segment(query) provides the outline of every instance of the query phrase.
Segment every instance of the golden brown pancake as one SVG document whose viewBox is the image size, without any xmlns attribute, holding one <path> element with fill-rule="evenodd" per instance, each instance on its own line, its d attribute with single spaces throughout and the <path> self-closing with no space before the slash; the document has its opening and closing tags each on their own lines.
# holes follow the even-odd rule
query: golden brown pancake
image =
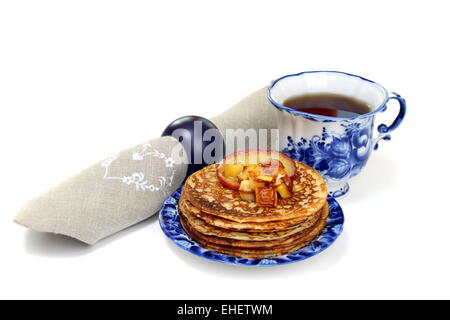
<svg viewBox="0 0 450 320">
<path fill-rule="evenodd" d="M 202 235 L 246 241 L 262 241 L 282 239 L 291 236 L 295 235 L 315 225 L 322 214 L 322 211 L 328 211 L 328 207 L 327 202 L 319 213 L 312 215 L 312 218 L 297 226 L 286 230 L 269 232 L 257 232 L 235 231 L 223 228 L 219 228 L 209 224 L 203 220 L 198 218 L 193 214 L 191 212 L 185 202 L 181 201 L 179 203 L 179 210 L 181 215 L 186 219 L 189 226 Z M 213 221 L 216 217 L 212 216 Z M 194 208 L 190 207 L 191 211 Z"/>
<path fill-rule="evenodd" d="M 297 228 L 303 223 L 305 223 L 309 220 L 314 219 L 318 219 L 319 215 L 312 215 L 306 219 L 303 217 L 286 220 L 272 221 L 263 223 L 255 222 L 247 222 L 241 223 L 205 213 L 192 205 L 189 201 L 182 197 L 179 202 L 179 206 L 185 210 L 189 211 L 189 213 L 204 221 L 208 224 L 220 228 L 235 231 L 258 232 L 267 232 L 282 231 Z"/>
<path fill-rule="evenodd" d="M 274 257 L 290 253 L 306 246 L 318 236 L 326 225 L 327 214 L 323 216 L 316 225 L 314 229 L 309 234 L 288 246 L 276 248 L 240 248 L 212 243 L 199 238 L 196 239 L 194 231 L 184 224 L 183 219 L 181 219 L 182 225 L 188 235 L 196 241 L 203 247 L 210 250 L 233 256 L 247 258 L 263 258 Z"/>
<path fill-rule="evenodd" d="M 182 224 L 191 235 L 193 236 L 194 240 L 200 240 L 203 242 L 225 246 L 241 248 L 251 248 L 258 249 L 286 247 L 292 246 L 304 242 L 304 239 L 309 237 L 310 234 L 314 233 L 318 234 L 324 227 L 320 228 L 324 220 L 325 222 L 328 215 L 328 206 L 325 206 L 321 212 L 321 217 L 319 221 L 299 232 L 278 239 L 270 240 L 238 240 L 230 238 L 230 233 L 225 230 L 221 231 L 221 236 L 216 236 L 206 235 L 198 231 L 198 230 L 183 214 L 181 217 Z M 244 232 L 240 234 L 244 237 Z"/>
<path fill-rule="evenodd" d="M 288 220 L 296 218 L 306 220 L 312 215 L 316 213 L 324 206 L 327 196 L 327 190 L 326 183 L 317 171 L 308 166 L 296 161 L 297 171 L 297 177 L 293 180 L 295 185 L 300 191 L 294 192 L 292 197 L 287 199 L 279 199 L 277 207 L 273 208 L 261 207 L 257 206 L 256 203 L 248 202 L 241 199 L 238 191 L 230 189 L 222 185 L 216 175 L 216 169 L 217 165 L 210 165 L 192 174 L 187 180 L 183 188 L 182 194 L 191 204 L 203 212 L 226 219 L 241 223 L 252 222 L 256 222 L 263 223 L 273 221 Z"/>
</svg>

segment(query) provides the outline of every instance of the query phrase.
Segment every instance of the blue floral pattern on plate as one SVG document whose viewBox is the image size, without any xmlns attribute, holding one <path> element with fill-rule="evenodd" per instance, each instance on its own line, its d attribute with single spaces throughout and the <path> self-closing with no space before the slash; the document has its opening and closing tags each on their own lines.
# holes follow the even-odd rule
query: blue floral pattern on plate
<svg viewBox="0 0 450 320">
<path fill-rule="evenodd" d="M 326 226 L 320 235 L 307 246 L 289 254 L 272 258 L 254 259 L 241 258 L 227 255 L 216 252 L 203 248 L 186 234 L 180 223 L 178 209 L 178 201 L 181 196 L 181 187 L 165 200 L 159 215 L 159 219 L 160 225 L 165 235 L 179 247 L 195 255 L 211 260 L 223 263 L 236 265 L 255 266 L 272 266 L 292 263 L 304 260 L 313 256 L 328 248 L 339 236 L 342 232 L 343 228 L 344 218 L 343 212 L 337 201 L 333 198 L 328 198 L 328 202 L 330 211 Z"/>
</svg>

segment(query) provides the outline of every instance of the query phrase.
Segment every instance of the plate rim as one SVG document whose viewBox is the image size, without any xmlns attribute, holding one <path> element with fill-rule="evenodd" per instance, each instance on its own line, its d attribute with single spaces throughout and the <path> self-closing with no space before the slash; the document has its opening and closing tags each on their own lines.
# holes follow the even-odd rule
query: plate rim
<svg viewBox="0 0 450 320">
<path fill-rule="evenodd" d="M 235 257 L 204 248 L 194 240 L 190 238 L 183 229 L 179 221 L 178 203 L 181 196 L 182 185 L 180 186 L 164 201 L 159 213 L 158 219 L 161 228 L 166 237 L 172 241 L 176 246 L 194 255 L 208 260 L 230 265 L 262 267 L 277 266 L 299 262 L 305 260 L 314 256 L 329 248 L 343 232 L 343 227 L 345 220 L 342 208 L 334 197 L 330 197 L 326 198 L 330 207 L 330 213 L 324 230 L 312 241 L 306 246 L 288 254 L 269 258 L 260 258 L 256 259 Z M 188 239 L 176 239 L 175 237 L 166 226 L 166 222 L 169 218 L 165 215 L 169 212 L 173 212 L 170 218 L 178 220 L 178 227 L 182 232 L 176 231 L 178 235 Z M 181 245 L 180 241 L 187 241 L 192 243 L 190 248 Z M 319 243 L 318 249 L 313 248 Z M 216 256 L 223 257 L 219 260 Z M 192 246 L 196 249 L 191 250 Z M 295 256 L 300 254 L 297 258 Z"/>
</svg>

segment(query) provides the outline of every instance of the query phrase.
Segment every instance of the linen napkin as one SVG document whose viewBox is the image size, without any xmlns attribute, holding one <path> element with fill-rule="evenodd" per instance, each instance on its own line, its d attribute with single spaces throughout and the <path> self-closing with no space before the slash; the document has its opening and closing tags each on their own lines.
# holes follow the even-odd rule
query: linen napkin
<svg viewBox="0 0 450 320">
<path fill-rule="evenodd" d="M 160 137 L 113 155 L 86 169 L 24 205 L 14 219 L 16 223 L 36 231 L 62 234 L 91 245 L 104 238 L 149 218 L 160 209 L 164 200 L 181 185 L 187 174 L 187 159 L 185 154 L 175 158 L 171 156 L 174 149 L 180 150 L 180 144 L 174 137 Z M 225 140 L 227 150 L 237 151 L 232 141 L 227 139 L 227 129 L 268 129 L 267 147 L 273 148 L 273 134 L 269 129 L 276 129 L 276 111 L 267 99 L 267 86 L 251 94 L 223 113 L 211 119 L 221 132 Z"/>
</svg>

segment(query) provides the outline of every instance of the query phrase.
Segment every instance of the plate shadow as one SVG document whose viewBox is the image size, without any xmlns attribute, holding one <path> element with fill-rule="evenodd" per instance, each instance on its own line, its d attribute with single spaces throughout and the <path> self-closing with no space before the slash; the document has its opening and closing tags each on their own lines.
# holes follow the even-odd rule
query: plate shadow
<svg viewBox="0 0 450 320">
<path fill-rule="evenodd" d="M 318 273 L 323 272 L 335 265 L 344 257 L 348 249 L 348 235 L 344 230 L 340 237 L 328 248 L 324 251 L 308 259 L 289 264 L 269 267 L 256 267 L 237 265 L 233 265 L 216 262 L 197 256 L 182 249 L 176 246 L 170 239 L 166 239 L 168 248 L 179 258 L 181 262 L 185 264 L 189 267 L 196 270 L 207 273 L 221 276 L 227 278 L 238 278 L 243 280 L 248 279 L 265 279 L 269 276 L 272 278 L 282 278 L 293 275 L 303 274 Z"/>
</svg>

